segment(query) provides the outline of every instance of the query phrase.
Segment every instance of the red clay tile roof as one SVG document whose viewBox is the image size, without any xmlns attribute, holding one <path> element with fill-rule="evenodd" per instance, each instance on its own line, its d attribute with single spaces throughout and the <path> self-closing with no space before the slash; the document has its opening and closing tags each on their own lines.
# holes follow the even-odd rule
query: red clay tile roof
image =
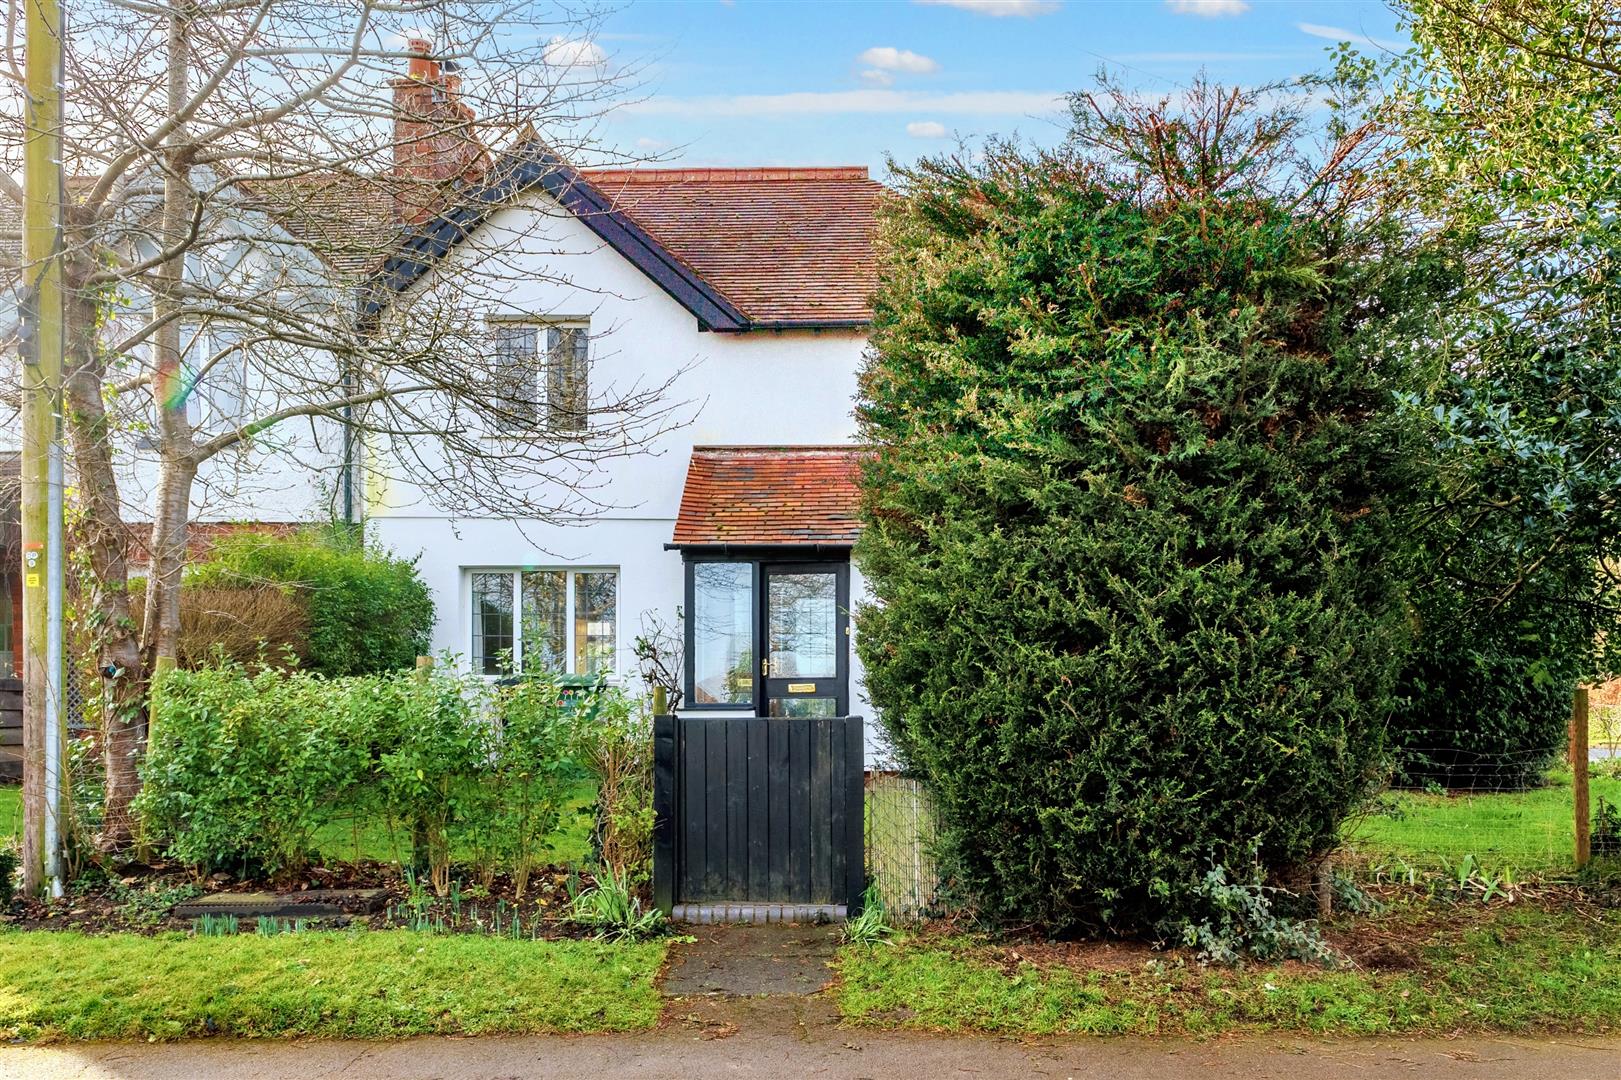
<svg viewBox="0 0 1621 1080">
<path fill-rule="evenodd" d="M 865 167 L 824 168 L 632 169 L 584 169 L 580 172 L 624 213 L 758 325 L 865 323 L 872 318 L 870 299 L 877 282 L 873 247 L 875 212 L 883 187 L 869 178 Z"/>
<path fill-rule="evenodd" d="M 689 465 L 673 539 L 677 545 L 739 544 L 743 545 L 852 544 L 861 530 L 858 515 L 858 474 L 865 449 L 847 446 L 745 447 L 694 447 Z"/>
</svg>

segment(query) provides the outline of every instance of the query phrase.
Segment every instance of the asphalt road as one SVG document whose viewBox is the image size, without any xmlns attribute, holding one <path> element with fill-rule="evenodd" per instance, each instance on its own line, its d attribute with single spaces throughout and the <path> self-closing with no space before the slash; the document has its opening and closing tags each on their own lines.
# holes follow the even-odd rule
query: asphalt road
<svg viewBox="0 0 1621 1080">
<path fill-rule="evenodd" d="M 305 1043 L 205 1041 L 165 1045 L 83 1045 L 61 1048 L 12 1047 L 0 1049 L 0 1075 L 10 1080 L 319 1080 L 551 1080 L 668 1078 L 672 1080 L 830 1078 L 907 1078 L 1066 1077 L 1089 1080 L 1226 1080 L 1230 1078 L 1296 1080 L 1408 1080 L 1614 1080 L 1621 1075 L 1621 1041 L 1578 1038 L 1551 1040 L 1298 1041 L 1269 1039 L 1197 1043 L 1104 1039 L 1025 1043 L 986 1039 L 872 1034 L 832 1026 L 815 1031 L 765 1030 L 729 1034 L 697 1025 L 630 1037 L 418 1039 L 387 1043 Z"/>
</svg>

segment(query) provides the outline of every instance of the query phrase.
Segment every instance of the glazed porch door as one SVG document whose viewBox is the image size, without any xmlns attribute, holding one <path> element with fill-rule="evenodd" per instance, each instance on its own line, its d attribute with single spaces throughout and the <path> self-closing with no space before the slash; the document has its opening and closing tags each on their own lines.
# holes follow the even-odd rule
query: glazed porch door
<svg viewBox="0 0 1621 1080">
<path fill-rule="evenodd" d="M 848 603 L 848 563 L 767 564 L 761 566 L 761 665 L 757 711 L 761 716 L 791 719 L 846 716 L 849 708 Z"/>
</svg>

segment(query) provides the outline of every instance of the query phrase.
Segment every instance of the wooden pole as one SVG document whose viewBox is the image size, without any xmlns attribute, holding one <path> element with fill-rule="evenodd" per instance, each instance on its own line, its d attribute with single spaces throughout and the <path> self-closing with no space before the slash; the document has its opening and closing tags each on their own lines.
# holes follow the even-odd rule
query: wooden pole
<svg viewBox="0 0 1621 1080">
<path fill-rule="evenodd" d="M 1578 869 L 1585 867 L 1591 858 L 1591 829 L 1589 767 L 1589 689 L 1579 686 L 1575 691 L 1570 726 L 1570 751 L 1574 800 L 1575 832 L 1575 861 Z"/>
<path fill-rule="evenodd" d="M 59 515 L 61 492 L 61 385 L 65 341 L 61 252 L 61 108 L 62 20 L 57 0 L 27 0 L 25 5 L 26 63 L 26 112 L 22 254 L 22 414 L 21 509 L 23 602 L 24 888 L 28 895 L 42 895 L 48 882 L 60 892 L 57 829 L 59 823 L 62 678 L 60 658 L 61 576 Z"/>
</svg>

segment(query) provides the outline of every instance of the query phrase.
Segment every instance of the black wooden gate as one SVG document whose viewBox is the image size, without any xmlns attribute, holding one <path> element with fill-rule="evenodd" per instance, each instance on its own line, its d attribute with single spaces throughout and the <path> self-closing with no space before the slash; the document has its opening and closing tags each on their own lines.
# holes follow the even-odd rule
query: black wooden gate
<svg viewBox="0 0 1621 1080">
<path fill-rule="evenodd" d="M 849 914 L 858 913 L 865 884 L 863 810 L 863 720 L 858 717 L 806 718 L 716 718 L 663 716 L 655 719 L 654 895 L 656 903 L 668 913 L 678 903 L 845 905 Z"/>
</svg>

